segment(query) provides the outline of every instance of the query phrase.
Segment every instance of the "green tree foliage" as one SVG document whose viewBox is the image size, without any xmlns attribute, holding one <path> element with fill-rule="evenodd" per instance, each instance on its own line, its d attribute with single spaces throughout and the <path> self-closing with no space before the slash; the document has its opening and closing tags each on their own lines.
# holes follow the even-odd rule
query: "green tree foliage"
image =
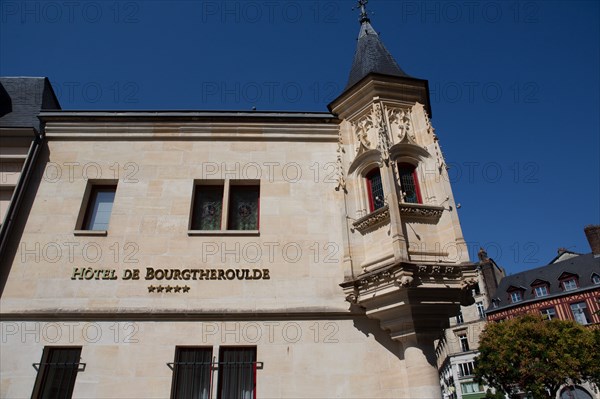
<svg viewBox="0 0 600 399">
<path fill-rule="evenodd" d="M 572 321 L 554 320 L 545 320 L 535 315 L 526 315 L 495 323 L 489 323 L 480 338 L 479 354 L 475 363 L 475 375 L 478 382 L 486 384 L 515 398 L 518 391 L 529 393 L 533 398 L 553 398 L 562 384 L 580 383 L 587 380 L 598 384 L 600 380 L 600 330 L 591 330 Z"/>
</svg>

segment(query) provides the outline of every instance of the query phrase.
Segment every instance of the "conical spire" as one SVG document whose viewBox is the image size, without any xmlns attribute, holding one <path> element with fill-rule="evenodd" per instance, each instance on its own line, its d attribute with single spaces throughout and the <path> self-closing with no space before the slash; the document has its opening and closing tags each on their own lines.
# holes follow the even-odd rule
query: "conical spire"
<svg viewBox="0 0 600 399">
<path fill-rule="evenodd" d="M 370 73 L 376 73 L 395 76 L 406 77 L 410 77 L 399 66 L 380 40 L 378 35 L 371 25 L 365 6 L 368 0 L 359 0 L 358 6 L 360 6 L 361 12 L 359 20 L 361 25 L 355 55 L 346 88 L 349 88 Z"/>
</svg>

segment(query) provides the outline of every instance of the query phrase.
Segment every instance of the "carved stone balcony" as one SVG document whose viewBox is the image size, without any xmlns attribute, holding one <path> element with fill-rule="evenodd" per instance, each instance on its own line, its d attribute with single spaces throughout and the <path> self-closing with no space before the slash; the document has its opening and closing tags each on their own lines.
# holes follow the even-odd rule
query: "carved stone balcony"
<svg viewBox="0 0 600 399">
<path fill-rule="evenodd" d="M 348 301 L 364 309 L 367 317 L 378 320 L 382 328 L 390 333 L 391 339 L 398 339 L 411 334 L 439 334 L 449 323 L 448 319 L 458 313 L 461 305 L 467 305 L 472 302 L 471 287 L 477 283 L 476 265 L 471 263 L 456 265 L 422 264 L 401 263 L 362 274 L 355 279 L 341 284 Z"/>
</svg>

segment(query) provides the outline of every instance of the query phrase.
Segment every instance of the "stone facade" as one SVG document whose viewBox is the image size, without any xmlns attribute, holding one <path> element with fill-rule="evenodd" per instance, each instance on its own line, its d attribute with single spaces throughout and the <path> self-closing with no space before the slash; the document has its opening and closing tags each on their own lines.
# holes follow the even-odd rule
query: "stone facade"
<svg viewBox="0 0 600 399">
<path fill-rule="evenodd" d="M 1 300 L 2 338 L 0 397 L 36 396 L 50 385 L 47 369 L 69 364 L 74 398 L 163 398 L 176 393 L 186 366 L 205 367 L 210 378 L 203 396 L 227 397 L 228 376 L 235 364 L 251 364 L 248 389 L 240 396 L 268 398 L 293 397 L 388 397 L 392 398 L 441 397 L 433 341 L 462 306 L 472 302 L 471 290 L 477 283 L 476 265 L 469 261 L 443 157 L 431 123 L 427 81 L 400 75 L 398 66 L 382 74 L 378 64 L 389 55 L 364 17 L 358 48 L 376 47 L 376 61 L 354 64 L 353 83 L 329 106 L 331 113 L 239 112 L 68 112 L 41 112 L 46 136 L 28 196 L 31 206 L 22 217 L 23 234 L 11 236 L 8 254 L 0 263 L 8 275 Z M 209 362 L 183 362 L 178 354 L 189 347 L 209 352 Z M 225 351 L 252 350 L 256 359 L 239 363 L 223 360 Z M 68 362 L 51 360 L 64 347 L 76 350 Z M 242 228 L 231 220 L 256 218 Z M 257 194 L 244 204 L 240 192 Z M 198 227 L 197 219 L 211 220 L 210 227 Z"/>
</svg>

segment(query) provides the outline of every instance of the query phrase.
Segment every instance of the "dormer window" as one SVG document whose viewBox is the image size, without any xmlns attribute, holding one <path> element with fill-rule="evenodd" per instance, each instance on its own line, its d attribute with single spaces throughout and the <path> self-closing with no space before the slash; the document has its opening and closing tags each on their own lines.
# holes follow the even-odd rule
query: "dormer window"
<svg viewBox="0 0 600 399">
<path fill-rule="evenodd" d="M 520 287 L 513 286 L 511 285 L 507 290 L 508 295 L 509 293 L 510 302 L 513 303 L 517 303 L 523 301 L 523 300 L 525 289 L 526 288 L 518 286 Z"/>
<path fill-rule="evenodd" d="M 531 285 L 533 289 L 534 294 L 536 298 L 543 297 L 549 295 L 549 283 L 546 281 L 540 279 L 536 279 Z"/>
<path fill-rule="evenodd" d="M 600 284 L 600 275 L 599 275 L 596 273 L 595 272 L 592 276 L 592 280 L 593 284 L 598 285 Z"/>
<path fill-rule="evenodd" d="M 578 288 L 578 276 L 575 274 L 570 273 L 566 272 L 563 272 L 559 277 L 560 286 L 561 286 L 564 291 L 569 291 L 574 290 Z"/>
<path fill-rule="evenodd" d="M 410 203 L 422 203 L 421 198 L 416 172 L 416 168 L 414 165 L 406 163 L 398 163 L 398 168 L 400 180 L 403 202 Z"/>
<path fill-rule="evenodd" d="M 521 302 L 523 299 L 521 291 L 515 291 L 511 293 L 510 294 L 510 298 L 512 303 L 514 303 Z"/>
<path fill-rule="evenodd" d="M 548 290 L 547 286 L 543 285 L 541 286 L 535 287 L 534 291 L 536 297 L 543 297 L 548 295 Z"/>
<path fill-rule="evenodd" d="M 370 212 L 372 212 L 384 206 L 384 195 L 381 176 L 380 171 L 378 167 L 371 170 L 365 177 L 366 178 L 368 195 Z"/>
</svg>

